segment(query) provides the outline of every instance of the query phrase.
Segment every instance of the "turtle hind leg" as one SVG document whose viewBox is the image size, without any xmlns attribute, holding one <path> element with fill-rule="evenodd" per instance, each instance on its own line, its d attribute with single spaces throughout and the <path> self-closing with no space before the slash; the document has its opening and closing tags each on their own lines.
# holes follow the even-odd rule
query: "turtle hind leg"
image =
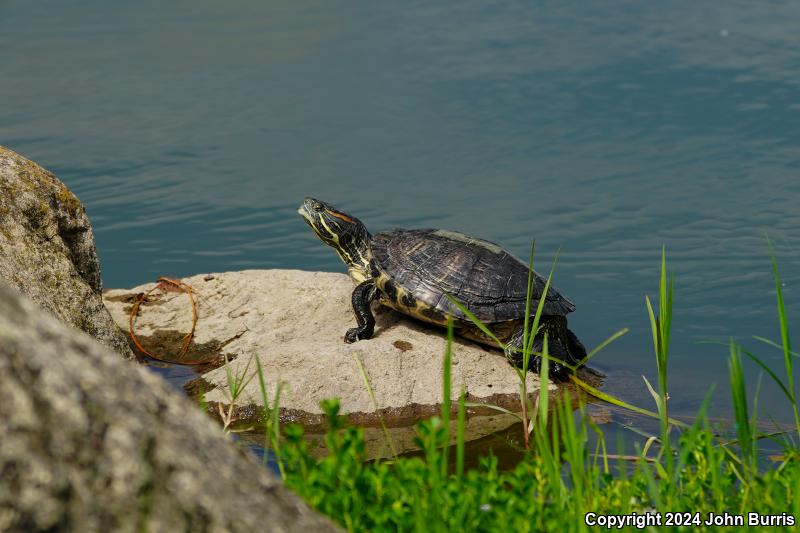
<svg viewBox="0 0 800 533">
<path fill-rule="evenodd" d="M 549 377 L 557 381 L 568 381 L 571 368 L 578 365 L 586 356 L 586 350 L 582 344 L 566 325 L 566 318 L 559 316 L 548 316 L 541 319 L 539 332 L 533 341 L 531 357 L 529 363 L 529 371 L 539 374 L 541 366 L 541 357 L 534 354 L 544 352 L 544 337 L 546 332 L 548 341 L 549 369 Z M 523 335 L 523 328 L 520 328 L 509 341 L 506 353 L 513 365 L 521 368 L 523 355 L 522 351 Z"/>
<path fill-rule="evenodd" d="M 523 368 L 523 328 L 520 328 L 508 341 L 505 353 L 510 363 L 519 368 Z M 564 343 L 560 341 L 558 335 L 552 340 L 548 334 L 548 354 L 571 365 L 569 352 Z M 552 380 L 560 382 L 568 381 L 570 369 L 558 361 L 549 359 L 548 375 Z M 531 353 L 528 368 L 531 373 L 539 374 L 541 367 L 541 357 L 535 353 Z M 542 353 L 544 348 L 543 343 L 544 334 L 540 333 L 533 341 L 532 352 Z"/>
<path fill-rule="evenodd" d="M 573 357 L 565 338 L 560 335 L 554 335 L 552 331 L 547 333 L 547 351 L 549 358 L 549 374 L 551 378 L 557 381 L 568 381 L 570 370 L 564 363 L 572 365 L 578 361 L 573 362 Z M 532 352 L 544 353 L 544 333 L 540 333 L 533 341 Z M 539 374 L 541 365 L 541 356 L 531 354 L 531 358 L 530 367 L 532 371 Z"/>
<path fill-rule="evenodd" d="M 358 327 L 348 329 L 344 337 L 345 343 L 352 343 L 358 340 L 368 339 L 372 337 L 374 333 L 375 320 L 371 308 L 371 303 L 377 298 L 377 290 L 373 280 L 368 280 L 359 284 L 354 290 L 351 297 L 352 308 L 358 325 Z"/>
</svg>

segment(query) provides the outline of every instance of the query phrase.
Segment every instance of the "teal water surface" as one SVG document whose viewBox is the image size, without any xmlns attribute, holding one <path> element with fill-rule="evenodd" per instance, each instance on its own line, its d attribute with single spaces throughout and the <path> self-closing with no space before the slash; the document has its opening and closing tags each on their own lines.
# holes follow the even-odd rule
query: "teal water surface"
<svg viewBox="0 0 800 533">
<path fill-rule="evenodd" d="M 6 0 L 0 4 L 0 142 L 53 170 L 83 201 L 94 224 L 106 287 L 127 287 L 161 277 L 258 267 L 344 271 L 336 255 L 318 242 L 295 212 L 304 195 L 323 199 L 361 218 L 373 233 L 396 226 L 449 228 L 494 241 L 525 258 L 532 238 L 538 243 L 538 270 L 545 271 L 560 248 L 555 284 L 578 305 L 569 325 L 589 348 L 624 326 L 632 331 L 598 356 L 595 364 L 609 375 L 607 390 L 652 408 L 641 376 L 656 373 L 643 295 L 656 293 L 662 244 L 676 275 L 671 404 L 675 412 L 694 413 L 711 383 L 719 384 L 714 409 L 728 414 L 726 349 L 700 341 L 740 338 L 776 368 L 783 368 L 779 352 L 750 339 L 751 335 L 779 338 L 766 234 L 775 242 L 790 319 L 800 324 L 800 91 L 799 3 L 697 2 L 411 2 L 105 1 Z M 783 421 L 789 414 L 779 390 L 764 381 L 759 408 Z M 759 377 L 756 367 L 748 366 L 751 387 Z"/>
</svg>

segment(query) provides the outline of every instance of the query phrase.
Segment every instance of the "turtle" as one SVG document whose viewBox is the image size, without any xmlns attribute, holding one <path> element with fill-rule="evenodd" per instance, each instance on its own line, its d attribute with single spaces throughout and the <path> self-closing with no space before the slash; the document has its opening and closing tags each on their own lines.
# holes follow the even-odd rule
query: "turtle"
<svg viewBox="0 0 800 533">
<path fill-rule="evenodd" d="M 348 343 L 373 338 L 375 325 L 371 303 L 375 302 L 425 322 L 445 327 L 451 320 L 455 332 L 465 338 L 497 348 L 496 342 L 477 327 L 451 299 L 458 301 L 485 325 L 505 346 L 505 354 L 512 364 L 521 367 L 529 272 L 532 276 L 531 314 L 535 311 L 544 293 L 546 279 L 499 245 L 458 232 L 439 229 L 395 229 L 371 235 L 360 220 L 322 201 L 307 196 L 297 211 L 320 240 L 334 249 L 345 264 L 349 275 L 355 284 L 351 299 L 357 326 L 346 331 L 343 339 Z M 569 366 L 577 367 L 586 356 L 586 349 L 567 325 L 566 315 L 575 310 L 575 305 L 551 284 L 546 294 L 538 332 L 533 342 L 533 352 L 542 352 L 545 332 L 548 340 L 548 354 L 554 358 L 549 365 L 550 379 L 564 382 L 569 376 Z M 537 354 L 531 354 L 529 370 L 539 373 L 541 359 Z"/>
</svg>

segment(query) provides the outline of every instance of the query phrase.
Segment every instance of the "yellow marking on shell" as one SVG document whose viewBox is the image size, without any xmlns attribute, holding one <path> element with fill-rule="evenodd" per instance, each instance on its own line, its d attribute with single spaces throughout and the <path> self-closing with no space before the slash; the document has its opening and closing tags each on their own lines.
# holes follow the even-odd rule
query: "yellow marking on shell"
<svg viewBox="0 0 800 533">
<path fill-rule="evenodd" d="M 521 321 L 515 320 L 491 324 L 490 323 L 489 328 L 496 337 L 503 342 L 507 342 L 518 328 L 521 324 Z M 471 324 L 459 330 L 459 335 L 466 338 L 494 348 L 498 347 L 495 341 L 476 326 Z"/>
<path fill-rule="evenodd" d="M 446 326 L 446 317 L 442 321 L 435 320 L 423 313 L 423 309 L 431 309 L 428 305 L 414 297 L 414 307 L 403 305 L 402 298 L 409 293 L 401 287 L 396 287 L 397 299 L 393 301 L 384 296 L 380 299 L 381 304 L 392 309 L 430 324 L 441 326 Z M 495 341 L 484 333 L 478 328 L 470 324 L 457 330 L 459 335 L 490 347 L 497 348 Z M 503 342 L 508 340 L 521 324 L 521 320 L 512 320 L 488 325 L 491 331 Z M 376 286 L 385 294 L 385 287 L 390 278 L 387 274 L 381 273 L 375 279 Z"/>
<path fill-rule="evenodd" d="M 375 281 L 376 285 L 381 291 L 385 291 L 385 285 L 388 280 L 389 280 L 388 276 L 384 273 L 379 273 L 379 275 L 375 277 Z"/>
<path fill-rule="evenodd" d="M 505 250 L 499 246 L 493 243 L 480 239 L 474 238 L 459 232 L 444 230 L 437 230 L 432 234 L 439 236 L 466 243 L 466 244 L 470 245 L 474 244 L 484 248 L 494 253 L 500 254 L 505 252 Z"/>
<path fill-rule="evenodd" d="M 437 325 L 446 325 L 446 320 L 436 320 L 422 313 L 424 309 L 430 309 L 430 306 L 418 299 L 414 297 L 414 306 L 408 306 L 402 303 L 403 297 L 409 294 L 403 287 L 396 287 L 396 300 L 391 300 L 387 297 L 381 298 L 381 303 L 386 306 L 425 322 Z M 384 273 L 375 278 L 376 286 L 386 295 L 385 289 L 386 283 L 391 279 Z"/>
</svg>

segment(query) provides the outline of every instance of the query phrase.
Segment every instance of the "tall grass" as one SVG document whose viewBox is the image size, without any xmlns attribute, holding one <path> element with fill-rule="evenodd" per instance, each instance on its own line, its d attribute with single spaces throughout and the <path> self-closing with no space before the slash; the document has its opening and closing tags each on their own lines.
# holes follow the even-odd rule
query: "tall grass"
<svg viewBox="0 0 800 533">
<path fill-rule="evenodd" d="M 255 376 L 255 374 L 248 373 L 253 360 L 252 355 L 248 360 L 244 368 L 234 374 L 226 357 L 224 361 L 224 367 L 226 374 L 226 383 L 227 387 L 224 391 L 228 399 L 227 410 L 225 410 L 221 404 L 217 405 L 218 411 L 223 424 L 223 430 L 226 432 L 230 431 L 234 416 L 236 403 L 243 392 L 249 383 Z"/>
<path fill-rule="evenodd" d="M 608 453 L 603 430 L 584 415 L 584 406 L 579 404 L 576 418 L 568 393 L 556 403 L 544 392 L 550 359 L 545 338 L 540 369 L 542 386 L 536 407 L 529 410 L 521 429 L 530 440 L 529 453 L 512 471 L 501 471 L 492 455 L 481 459 L 479 469 L 464 470 L 466 403 L 463 388 L 458 396 L 455 465 L 449 463 L 450 445 L 452 326 L 448 328 L 448 341 L 443 364 L 442 410 L 439 416 L 418 424 L 418 441 L 423 451 L 422 457 L 400 457 L 391 463 L 365 460 L 363 430 L 342 427 L 335 401 L 323 404 L 331 424 L 325 440 L 330 453 L 320 460 L 313 457 L 299 427 L 286 428 L 280 456 L 286 483 L 311 504 L 350 531 L 588 531 L 602 514 L 628 520 L 625 530 L 654 525 L 657 512 L 663 526 L 684 530 L 743 530 L 739 525 L 714 526 L 706 524 L 710 513 L 742 516 L 744 527 L 763 530 L 766 522 L 752 523 L 748 511 L 770 516 L 770 531 L 792 531 L 800 513 L 800 451 L 790 439 L 779 440 L 784 449 L 777 465 L 765 469 L 757 447 L 760 440 L 771 436 L 758 431 L 755 409 L 750 408 L 743 364 L 743 353 L 767 371 L 765 362 L 733 341 L 728 344 L 728 366 L 737 437 L 732 442 L 715 432 L 706 415 L 713 391 L 708 392 L 691 425 L 669 418 L 667 368 L 672 311 L 673 275 L 667 276 L 666 256 L 663 249 L 657 307 L 646 297 L 658 373 L 658 392 L 650 386 L 657 412 L 636 408 L 659 418 L 660 436 L 650 438 L 634 455 Z M 796 413 L 790 344 L 777 267 L 774 271 L 785 378 L 770 369 L 767 374 L 781 388 Z M 534 313 L 529 336 L 537 332 Z M 589 435 L 596 435 L 595 446 L 590 446 Z M 649 452 L 655 445 L 659 451 L 654 457 Z"/>
<path fill-rule="evenodd" d="M 795 425 L 800 437 L 800 418 L 795 391 L 793 372 L 793 363 L 791 346 L 789 336 L 788 321 L 783 298 L 782 290 L 782 286 L 774 251 L 771 241 L 767 238 L 770 251 L 770 257 L 776 291 L 776 299 L 780 330 L 781 343 L 783 352 L 785 369 L 788 387 L 782 385 L 778 379 L 778 383 L 787 395 L 793 410 Z M 774 378 L 777 376 L 770 374 Z"/>
<path fill-rule="evenodd" d="M 670 275 L 668 281 L 666 269 L 666 250 L 662 247 L 661 270 L 659 288 L 659 313 L 655 314 L 649 296 L 644 296 L 649 317 L 658 373 L 659 395 L 655 393 L 648 382 L 647 386 L 655 400 L 659 416 L 661 435 L 661 443 L 666 470 L 666 474 L 670 479 L 674 479 L 672 455 L 669 436 L 670 426 L 668 412 L 667 367 L 671 329 L 673 297 L 674 275 Z"/>
</svg>

